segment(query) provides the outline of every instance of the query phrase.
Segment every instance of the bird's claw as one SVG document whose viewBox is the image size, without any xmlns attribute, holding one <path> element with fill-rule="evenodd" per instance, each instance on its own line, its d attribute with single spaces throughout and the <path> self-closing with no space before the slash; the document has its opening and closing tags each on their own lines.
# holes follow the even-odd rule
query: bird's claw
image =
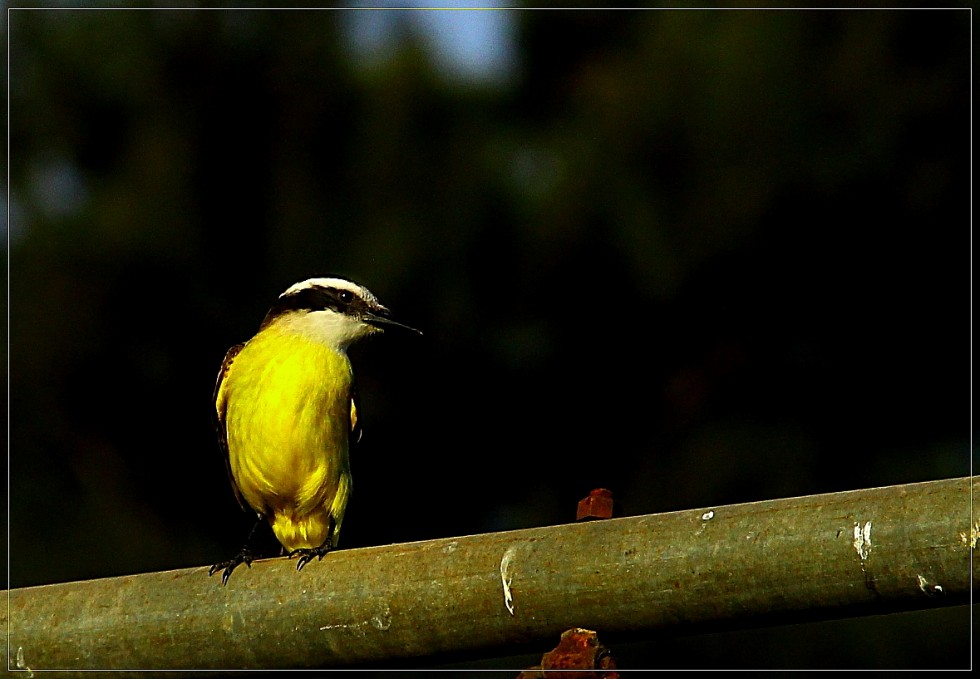
<svg viewBox="0 0 980 679">
<path fill-rule="evenodd" d="M 315 558 L 322 560 L 323 556 L 333 548 L 327 543 L 315 548 L 300 548 L 290 551 L 286 558 L 291 558 L 298 554 L 302 555 L 298 561 L 297 566 L 297 571 L 301 571 L 304 566 Z"/>
<path fill-rule="evenodd" d="M 244 549 L 241 552 L 231 559 L 215 564 L 209 568 L 209 577 L 213 575 L 220 570 L 223 570 L 222 577 L 222 585 L 226 585 L 231 574 L 237 567 L 243 563 L 250 569 L 254 557 L 248 550 Z"/>
</svg>

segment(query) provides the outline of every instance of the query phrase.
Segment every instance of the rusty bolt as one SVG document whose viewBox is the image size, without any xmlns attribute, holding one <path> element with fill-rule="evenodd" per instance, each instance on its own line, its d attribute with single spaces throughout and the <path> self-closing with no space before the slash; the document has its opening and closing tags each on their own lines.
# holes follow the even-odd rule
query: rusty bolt
<svg viewBox="0 0 980 679">
<path fill-rule="evenodd" d="M 593 490 L 587 497 L 578 502 L 576 520 L 601 519 L 611 518 L 613 514 L 613 497 L 611 491 L 603 488 Z"/>
<path fill-rule="evenodd" d="M 542 656 L 541 664 L 519 674 L 519 679 L 619 679 L 616 663 L 609 650 L 601 644 L 595 631 L 581 628 L 571 628 L 562 633 L 558 646 Z"/>
</svg>

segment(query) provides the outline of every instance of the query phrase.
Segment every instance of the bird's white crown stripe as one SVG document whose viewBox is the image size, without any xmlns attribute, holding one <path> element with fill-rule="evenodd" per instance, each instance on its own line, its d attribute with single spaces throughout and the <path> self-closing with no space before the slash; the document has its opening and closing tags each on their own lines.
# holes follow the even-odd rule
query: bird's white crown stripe
<svg viewBox="0 0 980 679">
<path fill-rule="evenodd" d="M 329 288 L 347 290 L 368 301 L 376 301 L 375 297 L 370 291 L 354 282 L 344 278 L 326 277 L 312 278 L 294 284 L 281 294 L 280 298 L 300 291 L 306 289 L 317 287 Z"/>
</svg>

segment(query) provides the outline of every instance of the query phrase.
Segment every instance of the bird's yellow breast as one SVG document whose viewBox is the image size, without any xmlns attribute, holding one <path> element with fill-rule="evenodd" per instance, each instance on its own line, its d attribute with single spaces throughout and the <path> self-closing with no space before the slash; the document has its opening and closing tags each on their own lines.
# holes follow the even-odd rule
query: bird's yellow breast
<svg viewBox="0 0 980 679">
<path fill-rule="evenodd" d="M 231 473 L 241 494 L 252 508 L 275 521 L 275 514 L 288 523 L 300 522 L 305 515 L 328 512 L 332 505 L 342 515 L 349 487 L 348 439 L 351 421 L 351 365 L 345 354 L 301 335 L 269 327 L 249 341 L 235 358 L 220 388 L 217 406 L 225 409 L 225 424 Z M 342 516 L 335 516 L 338 525 Z"/>
</svg>

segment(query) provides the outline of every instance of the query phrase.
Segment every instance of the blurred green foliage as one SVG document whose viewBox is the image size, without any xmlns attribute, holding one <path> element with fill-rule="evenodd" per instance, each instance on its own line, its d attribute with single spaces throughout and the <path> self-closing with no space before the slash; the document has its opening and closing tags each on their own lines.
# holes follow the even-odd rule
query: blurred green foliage
<svg viewBox="0 0 980 679">
<path fill-rule="evenodd" d="M 214 378 L 226 347 L 251 336 L 274 297 L 296 280 L 328 272 L 348 274 L 371 288 L 424 338 L 385 337 L 354 349 L 366 436 L 352 460 L 355 483 L 342 548 L 571 521 L 577 500 L 594 487 L 610 487 L 627 513 L 636 514 L 965 475 L 970 471 L 970 14 L 965 11 L 513 11 L 494 18 L 504 68 L 483 78 L 439 67 L 418 12 L 15 10 L 7 14 L 9 46 L 10 583 L 15 586 L 208 564 L 237 550 L 250 522 L 232 498 L 209 419 Z M 969 632 L 921 614 L 857 625 L 722 636 L 685 662 L 683 646 L 633 660 L 667 666 L 965 667 Z M 837 655 L 768 652 L 772 639 L 805 646 L 827 628 Z M 459 13 L 443 38 L 462 40 L 474 13 Z M 354 23 L 367 20 L 380 32 L 366 49 Z"/>
</svg>

